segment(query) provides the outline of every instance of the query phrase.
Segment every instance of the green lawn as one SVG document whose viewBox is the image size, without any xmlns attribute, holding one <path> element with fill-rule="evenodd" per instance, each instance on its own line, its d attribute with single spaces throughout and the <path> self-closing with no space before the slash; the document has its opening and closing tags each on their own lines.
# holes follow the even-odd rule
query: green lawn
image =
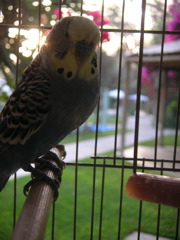
<svg viewBox="0 0 180 240">
<path fill-rule="evenodd" d="M 125 185 L 128 178 L 132 173 L 132 169 L 124 169 L 106 168 L 105 171 L 105 184 L 103 208 L 102 228 L 101 237 L 102 240 L 113 240 L 117 239 L 119 222 L 118 224 L 120 201 L 120 196 L 121 184 L 123 185 L 123 202 L 122 206 L 120 231 L 121 235 L 120 239 L 122 239 L 132 231 L 137 230 L 139 213 L 139 201 L 127 197 L 125 191 Z M 59 240 L 69 240 L 73 239 L 73 228 L 74 224 L 73 220 L 74 216 L 74 189 L 75 167 L 68 165 L 63 174 L 63 179 L 60 191 L 60 196 L 56 203 L 55 239 Z M 78 167 L 77 209 L 76 238 L 78 240 L 90 240 L 91 219 L 92 197 L 93 173 L 93 167 Z M 0 240 L 8 240 L 12 231 L 13 192 L 13 181 L 10 181 L 4 190 L 0 194 Z M 173 239 L 175 239 L 175 234 L 177 213 L 177 209 L 169 207 L 161 206 L 160 223 L 160 235 L 166 237 Z M 143 205 L 141 231 L 149 233 L 156 234 L 158 206 L 157 204 L 143 202 Z M 99 228 L 100 212 L 102 177 L 102 173 L 103 169 L 96 167 L 96 174 L 95 206 L 94 211 L 94 226 L 93 239 L 99 239 Z M 26 177 L 18 179 L 17 206 L 17 215 L 18 215 L 23 205 L 25 198 L 22 193 L 23 185 L 29 181 L 29 177 Z M 46 233 L 45 240 L 49 240 L 51 235 L 51 216 L 50 218 Z M 122 183 L 122 177 L 124 174 L 124 182 Z"/>
<path fill-rule="evenodd" d="M 132 169 L 125 169 L 105 168 L 105 184 L 103 208 L 102 228 L 101 235 L 102 240 L 112 240 L 117 239 L 118 233 L 118 225 L 120 230 L 120 239 L 122 240 L 131 232 L 138 229 L 139 207 L 139 201 L 127 197 L 125 191 L 125 185 L 129 177 L 132 173 Z M 63 180 L 60 191 L 60 196 L 56 203 L 55 239 L 68 240 L 73 239 L 74 213 L 74 196 L 75 192 L 74 187 L 75 171 L 75 167 L 71 166 L 68 166 L 63 173 Z M 76 237 L 77 240 L 83 239 L 84 240 L 90 240 L 91 221 L 93 174 L 93 167 L 78 167 L 77 210 Z M 13 214 L 13 181 L 9 181 L 5 188 L 0 194 L 0 240 L 8 240 L 12 232 Z M 169 207 L 161 206 L 160 217 L 160 236 L 168 237 L 175 240 L 175 234 L 177 213 L 177 209 Z M 158 204 L 143 202 L 142 214 L 141 231 L 152 234 L 156 234 L 156 229 L 158 214 Z M 95 204 L 94 213 L 94 224 L 93 239 L 99 239 L 100 205 L 101 201 L 102 181 L 102 173 L 103 169 L 96 167 L 96 174 Z M 25 200 L 25 198 L 22 192 L 23 186 L 29 181 L 29 177 L 24 177 L 17 180 L 17 216 L 18 216 Z M 165 145 L 174 145 L 174 136 L 165 136 Z M 46 233 L 45 240 L 49 240 L 51 235 L 51 216 L 50 218 Z M 123 186 L 123 204 L 120 212 L 120 196 L 121 186 Z M 150 146 L 154 146 L 154 140 L 141 143 L 141 145 Z M 121 214 L 121 222 L 119 225 L 119 214 Z M 178 146 L 180 146 L 180 142 L 178 139 Z M 108 156 L 113 155 L 108 152 Z M 122 179 L 124 180 L 122 185 Z"/>
<path fill-rule="evenodd" d="M 95 138 L 95 134 L 97 134 L 93 131 L 91 131 L 87 129 L 88 130 L 83 131 L 85 132 L 80 132 L 79 135 L 79 141 L 87 140 L 89 139 L 93 139 Z M 64 139 L 61 142 L 61 144 L 65 144 L 69 143 L 76 142 L 77 136 L 76 131 L 70 134 Z M 115 131 L 111 130 L 112 131 L 100 132 L 98 133 L 98 137 L 101 137 L 110 136 L 115 134 Z"/>
<path fill-rule="evenodd" d="M 164 136 L 163 140 L 164 146 L 174 146 L 175 142 L 175 136 L 173 135 L 166 135 L 168 136 Z M 153 139 L 151 140 L 150 140 L 140 143 L 140 145 L 147 146 L 154 146 L 155 144 L 155 140 Z M 177 141 L 177 146 L 180 146 L 180 136 Z"/>
</svg>

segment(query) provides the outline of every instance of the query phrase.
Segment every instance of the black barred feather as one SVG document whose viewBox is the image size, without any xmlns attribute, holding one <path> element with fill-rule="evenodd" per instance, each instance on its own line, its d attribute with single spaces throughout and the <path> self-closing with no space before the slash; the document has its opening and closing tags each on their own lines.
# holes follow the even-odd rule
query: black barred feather
<svg viewBox="0 0 180 240">
<path fill-rule="evenodd" d="M 3 144 L 9 145 L 19 144 L 17 143 L 25 144 L 26 142 L 40 127 L 43 124 L 47 117 L 49 109 L 49 105 L 48 103 L 50 91 L 50 80 L 47 74 L 43 70 L 41 63 L 41 59 L 39 54 L 36 59 L 32 63 L 24 72 L 22 79 L 13 93 L 9 99 L 1 113 L 0 118 L 0 141 L 2 144 L 2 150 L 0 144 L 0 152 L 3 151 Z"/>
</svg>

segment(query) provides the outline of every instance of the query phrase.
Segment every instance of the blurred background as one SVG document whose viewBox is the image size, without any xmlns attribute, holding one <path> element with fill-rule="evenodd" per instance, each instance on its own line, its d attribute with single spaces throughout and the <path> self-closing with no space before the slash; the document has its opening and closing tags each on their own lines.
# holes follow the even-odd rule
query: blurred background
<svg viewBox="0 0 180 240">
<path fill-rule="evenodd" d="M 154 161 L 150 166 L 145 164 L 144 171 L 151 167 L 155 173 L 172 175 L 178 177 L 180 153 L 179 123 L 180 99 L 180 0 L 148 0 L 144 1 L 134 0 L 66 0 L 62 1 L 54 0 L 0 0 L 0 108 L 2 109 L 19 80 L 26 66 L 34 59 L 52 27 L 59 19 L 66 16 L 83 15 L 94 21 L 101 30 L 101 40 L 98 51 L 98 60 L 100 68 L 100 77 L 101 91 L 100 100 L 96 109 L 86 122 L 62 141 L 66 148 L 68 154 L 66 160 L 70 164 L 64 175 L 61 197 L 57 204 L 58 205 L 56 227 L 56 239 L 123 239 L 135 231 L 141 231 L 155 235 L 165 237 L 172 239 L 178 239 L 179 234 L 179 211 L 175 209 L 146 203 L 140 209 L 138 201 L 127 198 L 124 192 L 124 186 L 133 169 L 133 159 L 150 158 Z M 23 203 L 22 188 L 28 177 L 24 177 L 24 173 L 20 170 L 17 181 L 18 190 L 15 212 L 13 212 L 13 180 L 0 195 L 0 240 L 8 239 Z M 158 159 L 169 160 L 169 165 L 158 165 Z M 49 222 L 46 239 L 50 239 L 51 225 Z M 108 167 L 104 176 L 104 166 Z M 84 163 L 91 167 L 82 167 Z M 164 173 L 164 168 L 170 169 Z M 97 163 L 102 168 L 97 168 Z M 91 155 L 95 156 L 92 160 Z M 108 156 L 109 160 L 104 157 Z"/>
</svg>

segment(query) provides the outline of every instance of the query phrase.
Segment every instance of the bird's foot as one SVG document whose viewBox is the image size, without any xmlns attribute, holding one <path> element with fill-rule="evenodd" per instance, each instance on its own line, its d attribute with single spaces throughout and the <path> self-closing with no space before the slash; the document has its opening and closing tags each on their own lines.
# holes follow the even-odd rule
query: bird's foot
<svg viewBox="0 0 180 240">
<path fill-rule="evenodd" d="M 32 180 L 24 186 L 24 191 L 23 191 L 26 196 L 29 191 L 30 187 L 35 184 L 35 183 L 44 181 L 46 183 L 51 186 L 54 191 L 54 195 L 55 201 L 58 197 L 58 189 L 60 185 L 62 172 L 65 167 L 65 162 L 64 162 L 58 158 L 56 154 L 51 151 L 50 151 L 44 155 L 44 156 L 37 159 L 36 158 L 35 165 L 36 166 L 35 168 L 30 165 L 28 167 L 25 171 L 27 171 L 31 172 L 32 176 Z M 52 172 L 56 175 L 57 179 L 53 179 L 50 177 L 43 171 L 47 169 L 48 170 L 52 170 Z M 57 166 L 51 162 L 48 160 L 50 160 L 54 161 L 57 165 Z M 61 156 L 61 159 L 64 159 L 64 157 L 62 158 Z"/>
<path fill-rule="evenodd" d="M 50 169 L 56 174 L 59 181 L 60 182 L 61 182 L 61 178 L 62 172 L 65 167 L 66 166 L 64 161 L 60 160 L 58 156 L 57 158 L 57 155 L 51 151 L 50 151 L 46 153 L 43 157 L 39 158 L 34 162 L 37 163 L 36 168 L 37 169 L 39 169 L 41 171 L 47 168 L 48 169 Z M 59 167 L 55 167 L 57 166 L 48 160 L 53 160 L 57 165 Z"/>
<path fill-rule="evenodd" d="M 49 169 L 53 171 L 57 176 L 58 181 L 61 182 L 61 178 L 62 172 L 60 168 L 56 167 L 56 165 L 47 160 L 42 158 L 40 158 L 36 160 L 36 169 L 37 169 L 41 172 L 46 169 Z M 32 175 L 34 175 L 33 172 Z"/>
<path fill-rule="evenodd" d="M 23 192 L 26 197 L 30 189 L 35 183 L 42 182 L 42 181 L 46 183 L 51 186 L 54 191 L 54 197 L 55 201 L 58 197 L 59 193 L 58 194 L 58 189 L 60 185 L 60 184 L 59 180 L 53 179 L 48 176 L 43 172 L 40 170 L 35 168 L 30 165 L 29 165 L 26 171 L 28 171 L 32 173 L 32 178 L 33 176 L 32 180 L 29 181 L 24 187 Z"/>
</svg>

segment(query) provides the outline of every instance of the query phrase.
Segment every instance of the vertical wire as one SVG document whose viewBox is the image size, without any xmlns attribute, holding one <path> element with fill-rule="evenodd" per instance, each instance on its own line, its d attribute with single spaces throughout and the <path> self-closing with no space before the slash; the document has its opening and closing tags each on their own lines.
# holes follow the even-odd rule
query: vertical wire
<svg viewBox="0 0 180 240">
<path fill-rule="evenodd" d="M 124 157 L 122 160 L 122 166 L 121 177 L 120 192 L 119 211 L 118 226 L 118 236 L 117 236 L 118 238 L 116 239 L 120 240 L 121 238 L 121 227 L 122 215 L 122 211 L 123 195 L 123 191 L 124 187 L 123 189 L 124 183 Z"/>
<path fill-rule="evenodd" d="M 125 0 L 123 0 L 122 10 L 121 25 L 121 32 L 120 45 L 120 49 L 119 64 L 118 81 L 118 87 L 117 85 L 118 92 L 117 99 L 116 112 L 115 129 L 115 133 L 114 150 L 114 164 L 113 162 L 114 166 L 116 163 L 115 158 L 116 160 L 117 143 L 118 128 L 119 114 L 120 98 L 119 99 L 120 95 L 121 78 L 122 66 L 122 61 L 123 45 L 123 35 L 124 31 L 123 33 L 124 27 L 124 18 L 125 4 Z"/>
<path fill-rule="evenodd" d="M 73 239 L 75 240 L 76 238 L 77 221 L 77 199 L 78 183 L 78 160 L 79 144 L 79 128 L 77 128 L 76 137 L 76 149 L 75 164 L 75 175 L 74 190 L 74 219 L 73 234 Z"/>
<path fill-rule="evenodd" d="M 154 167 L 156 167 L 157 152 L 158 138 L 159 120 L 160 102 L 161 93 L 162 75 L 163 61 L 164 43 L 165 36 L 164 31 L 165 33 L 166 18 L 167 0 L 165 0 L 164 5 L 163 22 L 163 30 L 161 46 L 160 64 L 159 73 L 159 80 L 158 89 L 157 106 L 156 122 L 155 139 L 155 146 L 154 159 L 155 159 L 154 163 Z M 158 204 L 158 210 L 157 223 L 156 234 L 156 238 L 157 240 L 159 239 L 160 221 L 161 210 L 161 206 L 162 205 Z M 161 165 L 161 176 L 163 173 L 163 162 Z"/>
<path fill-rule="evenodd" d="M 17 200 L 17 176 L 15 172 L 14 177 L 14 190 L 13 205 L 13 229 L 14 229 L 16 221 L 16 214 Z"/>
<path fill-rule="evenodd" d="M 77 228 L 77 200 L 78 192 L 77 194 L 78 190 L 78 162 L 79 146 L 79 128 L 77 128 L 76 133 L 76 148 L 75 165 L 75 174 L 74 191 L 74 217 L 73 234 L 73 239 L 76 240 Z M 81 0 L 81 7 L 80 14 L 82 17 L 83 9 L 83 0 Z"/>
<path fill-rule="evenodd" d="M 82 17 L 83 11 L 83 0 L 81 0 L 81 5 L 80 14 Z"/>
<path fill-rule="evenodd" d="M 42 5 L 41 0 L 39 0 L 38 14 L 38 29 L 40 32 L 41 20 L 41 15 Z"/>
<path fill-rule="evenodd" d="M 156 240 L 160 239 L 159 238 L 160 222 L 161 209 L 161 205 L 159 203 L 158 206 L 158 214 L 157 219 L 156 232 Z"/>
<path fill-rule="evenodd" d="M 157 219 L 156 232 L 156 240 L 160 239 L 159 238 L 160 222 L 160 218 L 161 210 L 161 206 L 162 205 L 158 204 L 158 214 Z"/>
<path fill-rule="evenodd" d="M 138 231 L 137 240 L 140 240 L 141 227 L 142 217 L 142 204 L 143 204 L 142 200 L 140 200 L 139 207 L 139 211 L 138 224 Z"/>
<path fill-rule="evenodd" d="M 142 211 L 143 206 L 143 202 L 144 201 L 140 200 L 139 205 L 139 210 L 138 225 L 138 238 L 136 239 L 140 240 L 141 225 L 142 219 L 142 215 L 143 209 Z M 143 161 L 143 166 L 142 164 L 143 169 L 142 167 L 142 172 L 144 172 L 145 162 L 146 161 Z"/>
<path fill-rule="evenodd" d="M 144 26 L 145 16 L 146 4 L 146 0 L 142 0 L 142 4 L 141 8 L 142 8 L 141 22 L 140 41 L 139 57 L 138 70 L 138 74 L 137 91 L 136 110 L 135 122 L 135 126 L 134 143 L 134 157 L 133 168 L 133 172 L 136 173 L 137 166 L 138 148 L 139 129 L 139 125 L 140 109 L 140 104 L 141 86 L 141 77 L 142 73 L 143 57 L 144 39 Z M 140 239 L 141 218 L 142 216 L 142 201 L 140 201 L 139 211 L 138 226 L 138 240 Z"/>
<path fill-rule="evenodd" d="M 157 152 L 158 138 L 159 120 L 160 103 L 161 89 L 162 77 L 163 59 L 164 45 L 165 33 L 166 19 L 167 1 L 168 0 L 165 0 L 164 5 L 163 22 L 163 30 L 161 46 L 160 64 L 159 73 L 159 79 L 158 90 L 157 107 L 156 122 L 155 139 L 155 146 L 154 159 L 155 159 L 154 163 L 154 167 L 156 167 Z M 156 232 L 157 230 L 156 239 L 158 240 L 159 236 L 160 222 L 161 206 L 159 203 L 158 208 L 157 225 L 157 227 Z M 162 162 L 161 169 L 161 176 L 163 173 L 163 164 Z"/>
<path fill-rule="evenodd" d="M 93 160 L 94 165 L 93 167 L 93 171 L 92 188 L 92 202 L 91 219 L 90 236 L 90 240 L 94 239 L 93 238 L 94 221 L 94 217 L 95 201 L 95 192 L 96 176 L 96 156 Z M 97 156 L 97 150 L 98 134 L 99 119 L 100 105 L 100 99 L 98 100 L 97 109 L 96 125 L 95 138 L 94 155 Z"/>
<path fill-rule="evenodd" d="M 40 47 L 40 35 L 41 23 L 41 19 L 42 5 L 42 0 L 39 0 L 38 15 L 38 33 L 39 31 L 38 40 L 38 51 Z"/>
<path fill-rule="evenodd" d="M 158 204 L 158 214 L 157 219 L 157 223 L 156 227 L 157 225 L 156 232 L 156 240 L 160 239 L 159 238 L 160 224 L 161 210 L 161 206 L 162 205 Z M 164 168 L 163 164 L 163 160 L 161 163 L 161 169 L 160 174 L 163 175 L 163 166 Z"/>
<path fill-rule="evenodd" d="M 94 160 L 93 173 L 92 192 L 92 205 L 91 218 L 90 235 L 90 240 L 93 240 L 94 222 L 94 218 L 95 202 L 95 194 L 96 176 L 96 157 L 93 159 Z M 99 121 L 100 103 L 100 96 L 97 105 L 96 125 L 95 137 L 94 154 L 95 156 L 97 156 L 97 150 L 98 136 L 99 130 L 98 132 Z M 102 61 L 102 33 L 101 35 L 100 53 L 99 66 L 99 84 L 101 87 L 101 79 Z M 104 0 L 102 0 L 102 7 L 101 11 L 102 15 L 101 24 L 101 30 L 102 32 L 103 24 L 104 6 Z"/>
<path fill-rule="evenodd" d="M 175 169 L 176 158 L 177 146 L 178 136 L 179 124 L 179 120 L 180 116 L 179 118 L 180 112 L 180 87 L 179 89 L 178 100 L 177 111 L 176 126 L 175 133 L 174 146 L 173 161 L 173 169 Z"/>
<path fill-rule="evenodd" d="M 94 239 L 93 238 L 94 221 L 94 217 L 95 201 L 95 192 L 96 176 L 96 158 L 92 159 L 94 160 L 93 172 L 92 187 L 92 202 L 91 215 L 91 219 L 90 234 L 90 240 Z M 97 153 L 97 140 L 96 140 L 98 137 L 98 129 L 99 117 L 97 117 L 96 126 L 95 147 L 95 151 L 94 149 L 95 154 L 94 154 L 96 157 Z M 99 107 L 96 109 L 98 109 L 97 111 L 99 112 Z M 99 114 L 96 115 L 99 116 Z M 99 104 L 97 105 L 99 106 Z"/>
<path fill-rule="evenodd" d="M 60 13 L 61 13 L 62 5 L 62 0 L 59 0 L 59 14 L 58 19 L 60 20 L 62 16 Z"/>
<path fill-rule="evenodd" d="M 167 1 L 168 0 L 165 0 L 164 5 L 163 22 L 163 31 L 161 45 L 161 52 L 160 59 L 159 76 L 158 92 L 157 101 L 157 105 L 156 116 L 155 139 L 155 146 L 154 159 L 155 159 L 154 163 L 154 167 L 156 167 L 157 152 L 158 138 L 159 121 L 160 102 L 161 91 L 162 75 L 163 58 L 164 46 L 165 33 L 166 17 Z"/>
<path fill-rule="evenodd" d="M 17 45 L 16 54 L 17 58 L 16 65 L 16 85 L 18 84 L 19 76 L 19 53 L 20 37 L 21 21 L 21 0 L 18 0 L 18 5 L 19 9 L 18 14 L 18 22 L 19 20 L 18 30 Z"/>
<path fill-rule="evenodd" d="M 100 212 L 99 227 L 99 240 L 101 240 L 102 232 L 102 226 L 103 216 L 103 212 L 104 206 L 103 208 L 104 200 L 104 196 L 105 180 L 105 169 L 106 161 L 104 158 L 103 162 L 102 175 L 101 193 Z"/>
<path fill-rule="evenodd" d="M 142 64 L 143 66 L 143 54 L 144 36 L 144 26 L 145 16 L 146 4 L 146 0 L 142 0 L 142 7 L 141 5 L 142 10 L 141 23 L 140 40 L 139 58 L 138 71 L 138 75 L 137 90 L 137 94 L 136 109 L 135 124 L 135 128 L 134 145 L 134 159 L 133 168 L 133 172 L 136 173 L 137 166 L 138 148 L 139 129 L 139 125 L 140 109 L 140 102 L 141 86 Z"/>
<path fill-rule="evenodd" d="M 119 93 L 121 81 L 120 80 L 121 76 L 122 58 L 123 40 L 124 20 L 125 4 L 125 0 L 123 0 L 122 10 L 121 27 L 121 31 L 120 48 L 119 65 L 118 88 L 117 104 L 116 111 L 116 121 L 115 136 L 114 153 L 114 164 L 115 166 L 115 161 L 117 146 L 118 121 L 119 109 Z M 121 177 L 120 194 L 119 209 L 118 226 L 118 240 L 120 240 L 121 236 L 121 230 L 122 212 L 123 194 L 124 175 L 124 167 L 123 169 L 124 164 L 124 160 L 123 158 L 122 163 Z"/>
<path fill-rule="evenodd" d="M 18 9 L 19 7 L 18 16 L 18 23 L 19 21 L 18 30 L 17 43 L 16 54 L 17 58 L 16 65 L 16 74 L 15 78 L 16 84 L 17 87 L 19 76 L 19 53 L 20 37 L 21 21 L 21 0 L 18 0 Z M 17 175 L 15 172 L 14 177 L 14 190 L 13 207 L 13 228 L 15 227 L 16 219 L 17 211 L 16 213 L 17 205 Z"/>
<path fill-rule="evenodd" d="M 56 205 L 54 201 L 53 203 L 52 210 L 52 222 L 51 235 L 51 239 L 54 240 L 55 238 L 55 211 L 56 213 L 55 209 Z"/>
<path fill-rule="evenodd" d="M 96 125 L 95 140 L 95 144 L 94 153 L 96 157 L 97 154 L 97 147 L 99 128 L 98 129 L 99 124 L 99 120 L 100 106 L 100 96 L 99 99 L 97 106 L 97 110 Z M 102 34 L 101 33 L 101 38 L 100 42 L 99 53 L 100 57 L 99 58 L 99 85 L 101 86 L 102 84 L 101 79 L 102 63 L 102 42 L 103 42 L 102 38 Z M 103 26 L 104 10 L 104 0 L 102 0 L 102 4 L 101 15 L 102 15 L 101 20 L 101 25 L 100 29 L 102 33 Z"/>
</svg>

